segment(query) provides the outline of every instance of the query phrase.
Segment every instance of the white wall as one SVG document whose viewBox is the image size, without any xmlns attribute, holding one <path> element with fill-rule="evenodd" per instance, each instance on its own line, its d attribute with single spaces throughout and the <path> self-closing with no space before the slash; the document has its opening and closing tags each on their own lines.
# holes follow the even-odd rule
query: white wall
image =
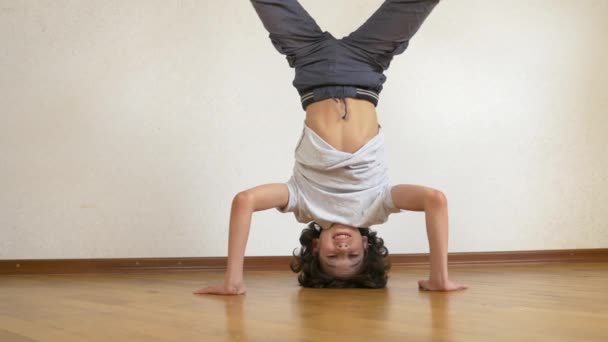
<svg viewBox="0 0 608 342">
<path fill-rule="evenodd" d="M 262 25 L 248 1 L 22 1 L 0 0 L 0 259 L 37 258 L 101 258 L 225 256 L 230 202 L 236 192 L 261 183 L 286 181 L 290 175 L 294 149 L 304 117 L 286 60 L 274 50 Z M 515 1 L 450 0 L 439 4 L 404 54 L 393 59 L 378 110 L 386 134 L 393 181 L 433 186 L 444 191 L 450 200 L 451 252 L 608 247 L 608 118 L 608 1 L 551 0 Z M 255 214 L 247 255 L 288 255 L 296 245 L 301 227 L 290 215 L 271 211 Z M 356 28 L 382 3 L 377 0 L 301 0 L 323 29 L 340 38 Z M 427 252 L 423 213 L 393 215 L 387 224 L 378 227 L 392 253 Z"/>
</svg>

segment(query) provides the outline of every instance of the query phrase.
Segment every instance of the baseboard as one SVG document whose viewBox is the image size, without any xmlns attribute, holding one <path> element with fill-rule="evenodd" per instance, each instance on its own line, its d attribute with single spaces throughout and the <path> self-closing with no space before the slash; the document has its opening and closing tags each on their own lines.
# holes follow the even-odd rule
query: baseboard
<svg viewBox="0 0 608 342">
<path fill-rule="evenodd" d="M 93 273 L 116 272 L 157 271 L 163 270 L 182 271 L 215 271 L 225 269 L 226 257 L 191 257 L 189 258 L 134 258 L 112 259 L 40 259 L 18 260 L 0 260 L 0 274 L 41 274 L 64 273 Z M 576 262 L 608 262 L 608 248 L 596 249 L 543 250 L 525 251 L 452 253 L 448 257 L 450 266 L 463 265 L 501 265 L 551 263 Z M 245 257 L 245 270 L 288 270 L 292 256 L 265 256 L 263 257 Z M 428 264 L 428 254 L 397 254 L 389 256 L 393 265 L 408 266 L 419 266 Z"/>
</svg>

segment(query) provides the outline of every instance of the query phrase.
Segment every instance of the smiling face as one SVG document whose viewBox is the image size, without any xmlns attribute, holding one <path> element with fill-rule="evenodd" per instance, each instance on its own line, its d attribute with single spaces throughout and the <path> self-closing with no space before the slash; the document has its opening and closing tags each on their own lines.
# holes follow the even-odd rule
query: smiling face
<svg viewBox="0 0 608 342">
<path fill-rule="evenodd" d="M 328 229 L 321 230 L 320 237 L 314 241 L 313 250 L 319 256 L 321 268 L 329 275 L 339 278 L 348 278 L 358 273 L 361 269 L 363 265 L 364 254 L 368 245 L 368 241 L 367 237 L 362 236 L 358 228 L 339 224 L 334 224 Z"/>
</svg>

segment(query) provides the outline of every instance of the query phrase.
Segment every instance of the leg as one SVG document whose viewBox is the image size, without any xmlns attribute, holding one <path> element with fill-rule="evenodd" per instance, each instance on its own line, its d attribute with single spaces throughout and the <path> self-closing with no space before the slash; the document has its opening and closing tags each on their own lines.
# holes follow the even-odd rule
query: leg
<svg viewBox="0 0 608 342">
<path fill-rule="evenodd" d="M 289 57 L 296 55 L 297 50 L 316 42 L 325 37 L 323 32 L 312 17 L 310 16 L 297 0 L 251 0 L 254 7 L 265 28 L 269 33 L 269 37 L 274 46 L 280 53 L 288 56 L 289 63 L 293 68 L 292 61 Z"/>
<path fill-rule="evenodd" d="M 372 15 L 369 19 L 356 30 L 347 36 L 343 38 L 343 41 L 355 46 L 370 54 L 381 65 L 384 70 L 388 69 L 393 56 L 403 53 L 409 44 L 409 40 L 413 37 L 439 0 L 386 0 Z"/>
</svg>

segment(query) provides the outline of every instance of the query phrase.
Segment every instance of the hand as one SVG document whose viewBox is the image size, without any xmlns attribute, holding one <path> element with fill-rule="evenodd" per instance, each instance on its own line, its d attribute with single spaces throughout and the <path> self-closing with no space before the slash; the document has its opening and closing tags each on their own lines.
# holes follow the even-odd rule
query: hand
<svg viewBox="0 0 608 342">
<path fill-rule="evenodd" d="M 430 280 L 418 280 L 419 289 L 426 291 L 453 291 L 467 289 L 468 286 L 458 283 L 450 281 L 449 280 L 443 283 L 433 282 Z"/>
<path fill-rule="evenodd" d="M 197 290 L 192 293 L 198 295 L 202 294 L 219 295 L 240 295 L 246 293 L 246 288 L 244 284 L 241 283 L 236 285 L 231 285 L 221 284 L 208 286 Z"/>
</svg>

